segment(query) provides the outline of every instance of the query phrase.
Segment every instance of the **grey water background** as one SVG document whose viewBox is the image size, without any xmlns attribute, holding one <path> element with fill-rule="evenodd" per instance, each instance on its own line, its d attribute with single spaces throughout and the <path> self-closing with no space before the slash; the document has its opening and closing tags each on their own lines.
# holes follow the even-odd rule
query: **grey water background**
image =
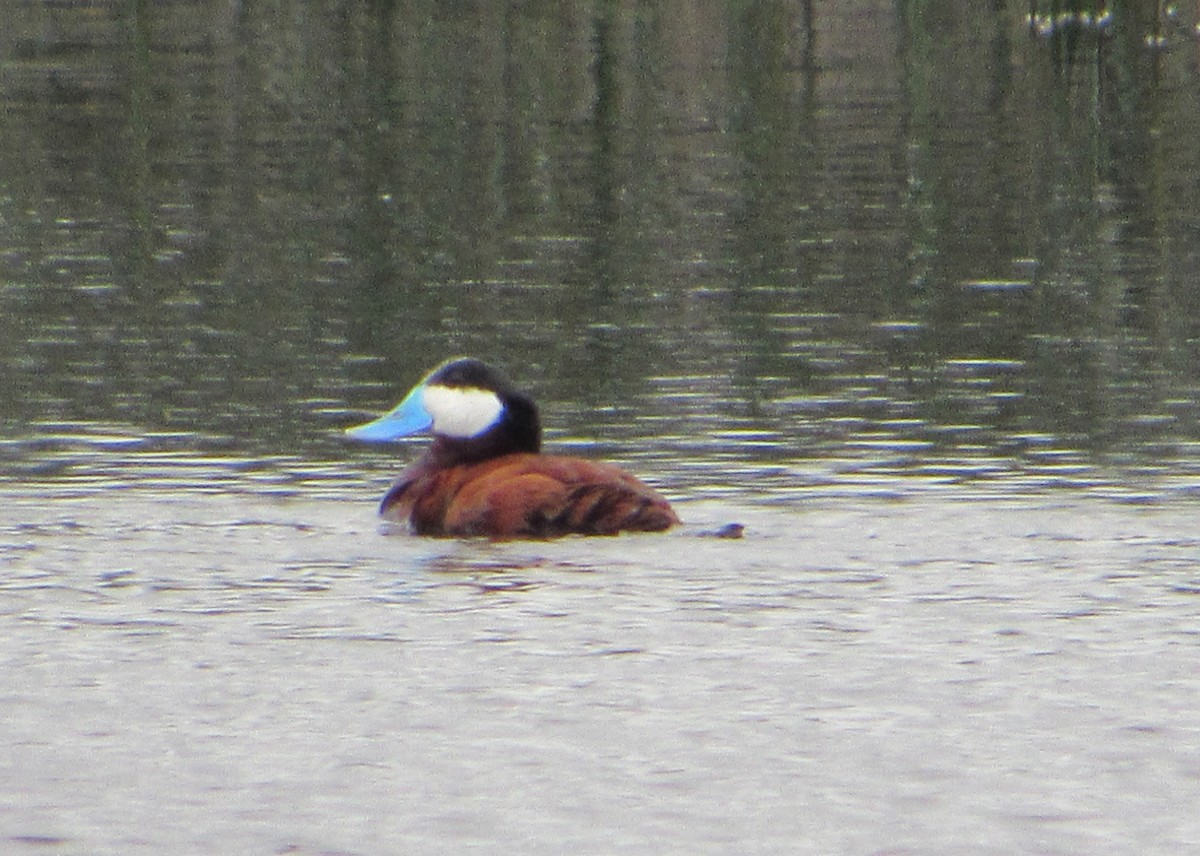
<svg viewBox="0 0 1200 856">
<path fill-rule="evenodd" d="M 0 47 L 0 851 L 18 853 L 1182 853 L 1200 849 L 1200 423 L 1200 86 L 1194 11 L 1115 3 L 1105 21 L 1033 22 L 1024 3 L 304 3 L 128 2 L 5 3 Z M 542 402 L 548 447 L 623 463 L 671 496 L 687 526 L 668 535 L 526 543 L 416 539 L 378 527 L 374 503 L 416 446 L 355 448 L 340 429 L 390 406 L 435 362 L 463 352 L 499 363 Z M 700 537 L 729 520 L 748 526 L 739 542 Z"/>
</svg>

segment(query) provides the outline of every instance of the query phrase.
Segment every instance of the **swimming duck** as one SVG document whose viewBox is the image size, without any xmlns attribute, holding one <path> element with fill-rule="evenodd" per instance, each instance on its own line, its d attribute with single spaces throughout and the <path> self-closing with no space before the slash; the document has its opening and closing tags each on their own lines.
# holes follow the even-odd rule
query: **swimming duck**
<svg viewBox="0 0 1200 856">
<path fill-rule="evenodd" d="M 424 456 L 408 468 L 385 495 L 378 511 L 386 519 L 407 524 L 420 535 L 546 538 L 569 534 L 612 535 L 622 531 L 662 531 L 680 522 L 666 499 L 638 479 L 614 465 L 571 457 L 541 454 L 541 423 L 534 399 L 517 389 L 496 369 L 474 358 L 456 358 L 439 365 L 423 378 L 392 411 L 371 422 L 346 430 L 350 438 L 366 441 L 386 441 L 428 430 L 434 439 Z"/>
</svg>

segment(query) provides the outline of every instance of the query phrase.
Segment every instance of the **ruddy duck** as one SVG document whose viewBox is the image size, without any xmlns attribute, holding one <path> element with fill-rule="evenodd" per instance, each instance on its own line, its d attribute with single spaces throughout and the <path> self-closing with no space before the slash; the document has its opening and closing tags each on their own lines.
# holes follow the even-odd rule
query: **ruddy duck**
<svg viewBox="0 0 1200 856">
<path fill-rule="evenodd" d="M 662 531 L 680 522 L 666 499 L 638 479 L 614 465 L 563 456 L 541 454 L 541 427 L 537 407 L 530 396 L 515 389 L 501 373 L 477 359 L 459 358 L 443 363 L 423 378 L 394 409 L 377 420 L 346 430 L 350 438 L 367 441 L 387 441 L 429 429 L 434 440 L 424 456 L 408 468 L 382 499 L 379 512 L 385 519 L 408 523 L 417 534 L 452 536 L 481 535 L 500 538 L 526 537 L 541 538 L 570 534 L 611 535 L 624 531 Z"/>
</svg>

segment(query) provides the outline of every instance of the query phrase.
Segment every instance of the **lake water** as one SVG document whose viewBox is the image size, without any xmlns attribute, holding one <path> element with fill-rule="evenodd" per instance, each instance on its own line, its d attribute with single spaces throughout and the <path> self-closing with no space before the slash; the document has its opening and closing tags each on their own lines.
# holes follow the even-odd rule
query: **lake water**
<svg viewBox="0 0 1200 856">
<path fill-rule="evenodd" d="M 279 6 L 130 2 L 9 7 L 0 35 L 0 851 L 20 854 L 741 853 L 1184 853 L 1200 848 L 1200 646 L 1200 111 L 1194 14 L 1118 10 L 1112 20 L 1028 25 L 1029 4 L 764 3 L 760 4 L 314 4 L 299 11 Z M 621 463 L 665 491 L 686 523 L 668 535 L 510 543 L 415 538 L 380 526 L 375 503 L 419 443 L 385 449 L 347 445 L 340 429 L 391 406 L 433 363 L 462 352 L 497 362 L 540 400 L 550 448 Z M 740 541 L 705 536 L 728 521 L 747 526 Z"/>
</svg>

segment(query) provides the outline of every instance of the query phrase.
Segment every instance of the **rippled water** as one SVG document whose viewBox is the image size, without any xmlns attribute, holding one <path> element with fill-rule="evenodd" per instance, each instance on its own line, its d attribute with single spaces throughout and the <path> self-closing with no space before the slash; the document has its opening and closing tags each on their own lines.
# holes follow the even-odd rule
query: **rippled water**
<svg viewBox="0 0 1200 856">
<path fill-rule="evenodd" d="M 8 495 L 0 540 L 5 631 L 5 832 L 9 845 L 53 852 L 230 852 L 371 853 L 508 848 L 531 852 L 725 852 L 752 843 L 758 852 L 1185 852 L 1200 832 L 1186 797 L 1200 786 L 1195 658 L 1200 542 L 1194 535 L 1195 506 L 1133 505 L 1079 495 L 1015 501 L 934 495 L 909 498 L 821 497 L 787 508 L 708 501 L 680 504 L 697 527 L 735 515 L 750 528 L 741 542 L 699 538 L 692 527 L 668 536 L 501 544 L 386 536 L 362 502 L 222 490 L 205 495 L 132 488 L 116 492 Z"/>
<path fill-rule="evenodd" d="M 1195 21 L 1177 9 L 1157 22 L 1127 8 L 1104 24 L 1034 16 L 983 1 L 941 11 L 915 4 L 691 4 L 653 9 L 574 3 L 456 10 L 326 2 L 305 14 L 192 1 L 169 4 L 22 6 L 0 28 L 0 852 L 23 853 L 1185 853 L 1199 848 L 1200 642 L 1200 305 Z M 378 524 L 375 503 L 419 443 L 384 449 L 346 444 L 340 429 L 389 406 L 436 361 L 464 351 L 500 363 L 541 401 L 549 448 L 619 462 L 663 489 L 687 524 L 666 535 L 517 543 L 412 538 Z M 708 537 L 730 521 L 747 526 L 740 541 Z"/>
</svg>

